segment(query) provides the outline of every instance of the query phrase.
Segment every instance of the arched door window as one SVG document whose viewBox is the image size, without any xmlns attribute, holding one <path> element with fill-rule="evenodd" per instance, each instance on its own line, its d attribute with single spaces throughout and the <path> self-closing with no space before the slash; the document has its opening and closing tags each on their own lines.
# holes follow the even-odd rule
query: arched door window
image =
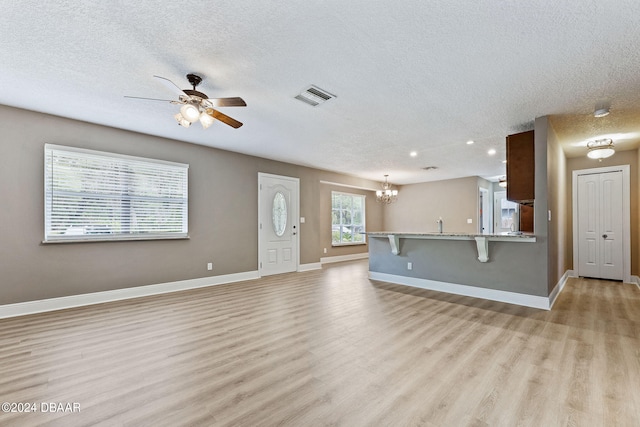
<svg viewBox="0 0 640 427">
<path fill-rule="evenodd" d="M 287 223 L 287 205 L 285 196 L 282 192 L 278 191 L 274 196 L 272 206 L 272 218 L 273 228 L 276 236 L 281 237 L 284 235 L 286 229 Z"/>
</svg>

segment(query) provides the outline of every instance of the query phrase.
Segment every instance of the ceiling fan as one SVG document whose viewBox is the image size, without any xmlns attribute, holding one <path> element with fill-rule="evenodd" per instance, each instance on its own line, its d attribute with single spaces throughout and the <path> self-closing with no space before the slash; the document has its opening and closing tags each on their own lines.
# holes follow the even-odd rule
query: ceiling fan
<svg viewBox="0 0 640 427">
<path fill-rule="evenodd" d="M 174 117 L 180 126 L 187 127 L 199 120 L 203 128 L 208 128 L 216 119 L 236 129 L 244 124 L 216 110 L 217 107 L 243 107 L 247 105 L 241 97 L 217 98 L 210 98 L 205 94 L 196 90 L 196 87 L 202 82 L 202 78 L 195 74 L 188 74 L 185 76 L 194 89 L 180 89 L 175 83 L 168 79 L 160 76 L 155 75 L 152 77 L 156 78 L 171 90 L 178 96 L 178 100 L 170 100 L 140 97 L 130 96 L 125 96 L 125 98 L 141 99 L 146 100 L 169 102 L 173 104 L 182 105 L 178 113 Z"/>
</svg>

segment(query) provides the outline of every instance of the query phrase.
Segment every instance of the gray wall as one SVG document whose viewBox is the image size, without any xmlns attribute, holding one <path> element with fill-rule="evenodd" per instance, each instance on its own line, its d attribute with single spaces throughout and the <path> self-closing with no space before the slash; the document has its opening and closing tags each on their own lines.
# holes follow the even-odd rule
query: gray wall
<svg viewBox="0 0 640 427">
<path fill-rule="evenodd" d="M 257 173 L 263 172 L 300 178 L 300 215 L 307 219 L 300 227 L 301 264 L 320 262 L 325 235 L 330 237 L 330 213 L 323 213 L 321 180 L 369 188 L 379 188 L 379 183 L 343 175 L 141 134 L 85 123 L 8 107 L 0 105 L 0 196 L 3 202 L 0 208 L 1 239 L 0 246 L 0 304 L 6 304 L 197 278 L 257 270 Z M 189 177 L 189 240 L 50 244 L 43 245 L 43 143 L 51 143 L 179 162 L 190 164 Z M 382 223 L 382 209 L 374 204 L 367 213 L 367 223 L 375 226 Z M 348 250 L 367 252 L 367 246 L 358 246 Z M 214 271 L 206 271 L 206 262 L 214 262 Z"/>
<path fill-rule="evenodd" d="M 389 240 L 385 238 L 370 238 L 370 271 L 415 278 L 425 279 L 538 296 L 548 296 L 545 278 L 540 276 L 538 263 L 528 262 L 536 253 L 538 244 L 529 242 L 489 242 L 489 262 L 483 263 L 479 261 L 475 240 L 448 240 L 400 239 L 400 255 L 391 255 Z M 407 262 L 412 262 L 412 270 L 407 269 Z"/>
<path fill-rule="evenodd" d="M 529 263 L 537 268 L 539 276 L 536 281 L 538 286 L 542 288 L 549 294 L 558 282 L 549 279 L 549 244 L 548 240 L 549 226 L 547 218 L 549 206 L 548 197 L 549 197 L 548 180 L 548 131 L 549 125 L 548 116 L 536 118 L 534 123 L 535 175 L 534 233 L 537 240 L 529 259 L 522 259 L 522 263 Z"/>
<path fill-rule="evenodd" d="M 567 197 L 566 174 L 566 158 L 559 144 L 557 136 L 550 123 L 548 129 L 547 183 L 548 208 L 551 213 L 551 221 L 548 221 L 548 271 L 549 293 L 556 286 L 566 271 L 570 268 L 566 256 L 566 202 Z"/>
</svg>

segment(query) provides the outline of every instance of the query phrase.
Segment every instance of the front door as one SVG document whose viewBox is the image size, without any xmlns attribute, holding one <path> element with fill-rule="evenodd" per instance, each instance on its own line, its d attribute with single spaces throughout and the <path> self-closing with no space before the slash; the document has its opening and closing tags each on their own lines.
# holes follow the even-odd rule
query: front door
<svg viewBox="0 0 640 427">
<path fill-rule="evenodd" d="M 618 280 L 623 280 L 623 198 L 622 171 L 607 172 L 578 175 L 577 192 L 578 252 L 578 276 Z"/>
<path fill-rule="evenodd" d="M 299 179 L 295 178 L 259 173 L 259 268 L 259 272 L 261 276 L 297 271 L 298 266 L 299 252 L 299 226 L 298 221 L 299 199 Z"/>
</svg>

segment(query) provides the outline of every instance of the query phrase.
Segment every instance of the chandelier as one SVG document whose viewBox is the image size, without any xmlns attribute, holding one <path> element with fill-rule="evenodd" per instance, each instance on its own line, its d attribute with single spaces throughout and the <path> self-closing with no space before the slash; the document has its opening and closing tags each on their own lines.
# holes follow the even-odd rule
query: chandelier
<svg viewBox="0 0 640 427">
<path fill-rule="evenodd" d="M 398 193 L 398 189 L 392 189 L 392 185 L 388 183 L 388 175 L 384 175 L 386 181 L 382 185 L 382 190 L 376 190 L 376 201 L 387 204 L 394 203 L 397 199 Z"/>
</svg>

